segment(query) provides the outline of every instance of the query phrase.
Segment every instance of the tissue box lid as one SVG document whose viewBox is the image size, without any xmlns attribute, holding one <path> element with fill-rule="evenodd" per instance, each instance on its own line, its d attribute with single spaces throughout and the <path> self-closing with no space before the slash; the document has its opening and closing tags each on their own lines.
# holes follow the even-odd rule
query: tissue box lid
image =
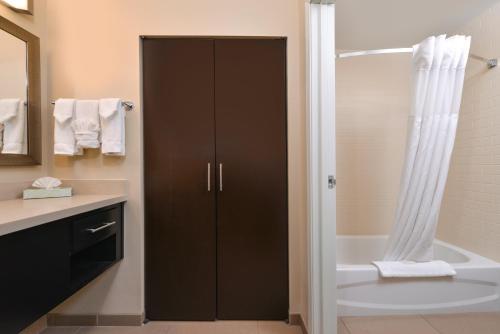
<svg viewBox="0 0 500 334">
<path fill-rule="evenodd" d="M 72 188 L 68 187 L 66 188 L 41 189 L 27 189 L 23 191 L 23 199 L 35 199 L 50 198 L 71 197 L 72 195 Z"/>
</svg>

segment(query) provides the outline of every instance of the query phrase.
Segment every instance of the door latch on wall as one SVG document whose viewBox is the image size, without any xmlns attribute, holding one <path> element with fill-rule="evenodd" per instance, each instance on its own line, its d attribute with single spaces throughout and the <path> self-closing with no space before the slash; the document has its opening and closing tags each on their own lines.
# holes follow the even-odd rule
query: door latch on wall
<svg viewBox="0 0 500 334">
<path fill-rule="evenodd" d="M 328 188 L 330 189 L 334 189 L 336 186 L 336 180 L 335 176 L 331 175 L 329 175 L 328 178 Z"/>
</svg>

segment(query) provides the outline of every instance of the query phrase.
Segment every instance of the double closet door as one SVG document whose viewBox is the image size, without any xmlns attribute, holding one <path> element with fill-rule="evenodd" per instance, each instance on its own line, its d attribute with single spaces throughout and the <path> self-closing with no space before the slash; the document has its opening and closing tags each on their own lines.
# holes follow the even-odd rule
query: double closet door
<svg viewBox="0 0 500 334">
<path fill-rule="evenodd" d="M 286 40 L 275 38 L 262 39 L 198 38 L 143 38 L 144 143 L 146 246 L 146 318 L 153 320 L 283 319 L 288 318 L 288 240 L 286 94 Z"/>
</svg>

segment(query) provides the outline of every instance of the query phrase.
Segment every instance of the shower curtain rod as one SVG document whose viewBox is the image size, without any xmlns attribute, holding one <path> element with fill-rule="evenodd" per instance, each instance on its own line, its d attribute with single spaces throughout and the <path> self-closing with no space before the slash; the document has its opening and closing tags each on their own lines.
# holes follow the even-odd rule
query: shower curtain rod
<svg viewBox="0 0 500 334">
<path fill-rule="evenodd" d="M 412 53 L 414 48 L 392 48 L 390 49 L 382 49 L 372 50 L 356 51 L 341 53 L 336 54 L 336 58 L 345 58 L 358 56 L 373 55 L 381 54 L 404 53 Z M 489 69 L 496 67 L 498 63 L 498 59 L 493 58 L 489 59 L 470 53 L 469 57 L 486 63 Z"/>
</svg>

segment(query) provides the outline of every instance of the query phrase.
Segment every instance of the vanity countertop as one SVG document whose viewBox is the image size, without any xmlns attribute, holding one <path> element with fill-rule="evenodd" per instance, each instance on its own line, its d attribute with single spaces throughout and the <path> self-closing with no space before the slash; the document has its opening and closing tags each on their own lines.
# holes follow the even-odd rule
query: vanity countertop
<svg viewBox="0 0 500 334">
<path fill-rule="evenodd" d="M 127 196 L 123 195 L 75 195 L 72 197 L 24 200 L 20 199 L 0 201 L 0 236 L 32 227 L 83 213 L 118 203 L 123 202 L 127 200 Z"/>
</svg>

